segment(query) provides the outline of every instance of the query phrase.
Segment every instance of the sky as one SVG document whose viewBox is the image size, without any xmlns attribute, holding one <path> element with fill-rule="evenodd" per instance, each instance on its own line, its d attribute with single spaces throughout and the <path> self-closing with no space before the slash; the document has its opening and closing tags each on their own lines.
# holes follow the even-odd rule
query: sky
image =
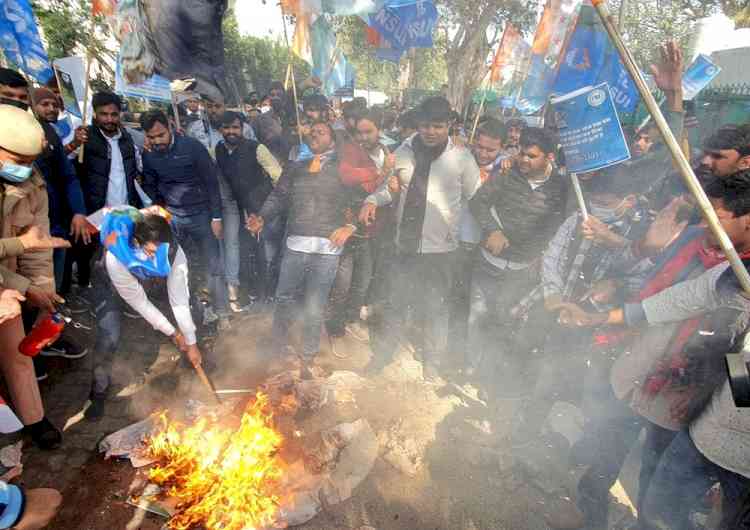
<svg viewBox="0 0 750 530">
<path fill-rule="evenodd" d="M 277 0 L 266 0 L 265 4 L 260 0 L 236 0 L 235 9 L 237 19 L 240 31 L 242 34 L 260 37 L 265 36 L 283 36 L 283 30 L 280 7 Z M 293 28 L 290 27 L 290 39 Z"/>
</svg>

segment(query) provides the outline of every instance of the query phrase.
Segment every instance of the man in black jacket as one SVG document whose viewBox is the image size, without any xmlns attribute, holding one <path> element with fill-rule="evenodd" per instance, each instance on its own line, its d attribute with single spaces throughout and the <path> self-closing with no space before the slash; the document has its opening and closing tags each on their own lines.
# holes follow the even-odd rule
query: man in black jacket
<svg viewBox="0 0 750 530">
<path fill-rule="evenodd" d="M 139 208 L 143 207 L 141 199 L 136 190 L 136 178 L 139 172 L 139 166 L 137 149 L 129 133 L 121 127 L 120 119 L 122 104 L 120 97 L 111 92 L 97 92 L 92 99 L 92 105 L 94 112 L 93 124 L 84 129 L 85 133 L 80 135 L 85 145 L 83 163 L 76 165 L 85 200 L 87 213 L 91 214 L 105 207 L 129 205 Z M 70 284 L 72 267 L 74 260 L 78 266 L 78 285 L 84 288 L 89 286 L 91 261 L 98 247 L 98 243 L 95 238 L 90 245 L 74 245 L 66 258 L 66 264 L 63 286 L 64 291 Z"/>
<path fill-rule="evenodd" d="M 151 146 L 151 151 L 143 154 L 144 190 L 155 203 L 163 206 L 170 212 L 178 241 L 185 248 L 190 263 L 202 263 L 208 275 L 208 287 L 213 307 L 219 318 L 219 329 L 228 328 L 228 300 L 218 239 L 222 239 L 222 206 L 216 169 L 207 150 L 199 141 L 192 138 L 173 134 L 167 117 L 160 109 L 145 113 L 141 118 L 141 125 Z"/>
<path fill-rule="evenodd" d="M 220 120 L 221 130 L 224 140 L 216 148 L 216 162 L 229 190 L 225 190 L 238 205 L 241 218 L 244 222 L 248 215 L 257 213 L 273 189 L 272 178 L 279 179 L 281 172 L 281 167 L 265 146 L 243 136 L 243 117 L 235 112 L 226 112 Z M 272 264 L 278 253 L 283 223 L 278 219 L 266 226 L 257 239 L 253 239 L 253 278 L 255 285 L 253 291 L 262 304 L 273 296 L 274 281 Z M 230 305 L 235 312 L 238 296 L 239 279 L 236 275 L 233 279 L 227 271 L 227 279 L 229 290 Z"/>
<path fill-rule="evenodd" d="M 258 214 L 249 216 L 247 226 L 252 233 L 259 234 L 265 223 L 288 212 L 288 233 L 276 295 L 276 308 L 273 325 L 274 346 L 280 349 L 285 346 L 298 291 L 304 291 L 304 322 L 302 359 L 307 362 L 312 361 L 319 351 L 322 317 L 336 274 L 343 247 L 358 228 L 352 224 L 347 224 L 346 209 L 354 206 L 350 192 L 341 181 L 338 169 L 338 157 L 335 150 L 334 131 L 328 123 L 317 123 L 312 126 L 308 142 L 314 156 L 312 160 L 290 163 Z"/>
<path fill-rule="evenodd" d="M 476 259 L 472 278 L 469 326 L 469 351 L 480 352 L 484 349 L 484 335 L 486 326 L 501 324 L 503 343 L 498 354 L 508 380 L 519 382 L 518 373 L 508 373 L 519 368 L 508 350 L 514 345 L 516 323 L 511 320 L 510 311 L 538 281 L 533 264 L 539 258 L 562 221 L 565 201 L 564 180 L 555 167 L 555 143 L 546 131 L 536 128 L 528 128 L 523 131 L 520 142 L 521 152 L 515 166 L 507 173 L 500 173 L 489 179 L 469 202 L 470 209 L 482 231 L 482 248 Z M 476 372 L 481 366 L 470 366 Z M 478 362 L 482 355 L 474 355 Z"/>
</svg>

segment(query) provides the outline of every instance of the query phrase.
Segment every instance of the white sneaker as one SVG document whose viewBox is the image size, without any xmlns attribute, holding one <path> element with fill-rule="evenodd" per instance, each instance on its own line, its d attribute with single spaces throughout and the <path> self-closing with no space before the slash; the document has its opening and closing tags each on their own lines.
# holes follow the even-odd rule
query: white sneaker
<svg viewBox="0 0 750 530">
<path fill-rule="evenodd" d="M 368 319 L 372 316 L 373 312 L 372 306 L 366 305 L 361 307 L 360 312 L 360 317 L 359 315 L 360 320 L 365 321 L 370 320 Z"/>
</svg>

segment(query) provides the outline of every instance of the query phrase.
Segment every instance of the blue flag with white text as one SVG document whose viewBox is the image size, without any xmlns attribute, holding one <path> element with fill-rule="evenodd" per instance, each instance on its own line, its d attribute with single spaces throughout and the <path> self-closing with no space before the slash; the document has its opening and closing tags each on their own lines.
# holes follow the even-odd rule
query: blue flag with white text
<svg viewBox="0 0 750 530">
<path fill-rule="evenodd" d="M 329 97 L 335 95 L 344 89 L 353 91 L 355 74 L 354 68 L 337 45 L 336 36 L 324 17 L 318 17 L 311 28 L 311 44 L 313 67 L 311 73 L 322 81 L 322 91 Z"/>
<path fill-rule="evenodd" d="M 640 99 L 637 88 L 621 61 L 617 52 L 594 10 L 590 5 L 582 5 L 575 29 L 569 40 L 563 59 L 560 64 L 553 90 L 555 94 L 566 94 L 586 86 L 598 85 L 604 82 L 608 83 L 615 104 L 619 113 L 633 113 Z"/>
<path fill-rule="evenodd" d="M 379 10 L 369 16 L 370 25 L 378 31 L 382 37 L 390 43 L 392 48 L 402 50 L 407 50 L 411 48 L 429 48 L 433 46 L 432 33 L 438 18 L 437 8 L 431 0 L 388 0 Z"/>
<path fill-rule="evenodd" d="M 0 5 L 0 48 L 7 59 L 27 75 L 33 78 L 41 84 L 46 84 L 54 75 L 47 53 L 43 46 L 29 0 L 1 0 Z"/>
</svg>

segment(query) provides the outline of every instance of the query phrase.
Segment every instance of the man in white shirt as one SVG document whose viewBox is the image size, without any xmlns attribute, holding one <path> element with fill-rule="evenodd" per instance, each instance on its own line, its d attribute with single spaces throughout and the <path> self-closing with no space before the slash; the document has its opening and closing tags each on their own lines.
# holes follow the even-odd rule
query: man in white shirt
<svg viewBox="0 0 750 530">
<path fill-rule="evenodd" d="M 96 265 L 98 293 L 96 354 L 91 393 L 91 405 L 84 414 L 88 420 L 97 420 L 103 416 L 104 404 L 111 381 L 112 366 L 120 338 L 120 322 L 124 302 L 157 330 L 167 336 L 187 357 L 194 366 L 202 364 L 202 356 L 197 344 L 196 329 L 190 310 L 190 294 L 188 284 L 188 266 L 185 254 L 175 239 L 165 211 L 157 206 L 142 212 L 128 207 L 109 212 L 102 223 L 102 243 L 105 248 L 102 258 Z M 165 283 L 169 302 L 177 324 L 176 328 L 149 298 L 147 291 L 157 288 Z"/>
</svg>

